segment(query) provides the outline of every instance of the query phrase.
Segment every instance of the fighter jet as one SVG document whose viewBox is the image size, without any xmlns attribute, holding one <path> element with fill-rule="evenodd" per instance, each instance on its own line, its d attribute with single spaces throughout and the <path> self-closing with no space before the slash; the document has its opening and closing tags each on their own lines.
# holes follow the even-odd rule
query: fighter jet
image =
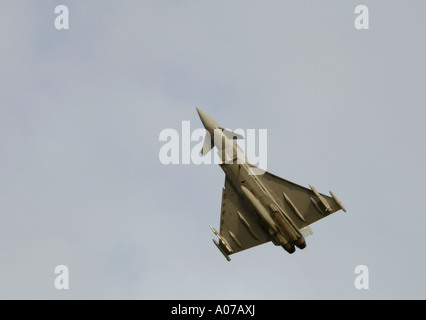
<svg viewBox="0 0 426 320">
<path fill-rule="evenodd" d="M 217 147 L 220 160 L 219 164 L 225 173 L 225 185 L 223 190 L 219 233 L 214 227 L 210 226 L 211 229 L 218 238 L 219 242 L 213 239 L 214 243 L 227 260 L 230 261 L 229 255 L 272 241 L 275 246 L 280 246 L 290 254 L 294 253 L 296 247 L 303 250 L 306 246 L 305 237 L 313 233 L 309 225 L 341 209 L 346 212 L 345 208 L 334 193 L 330 191 L 331 197 L 320 193 L 311 185 L 307 188 L 281 178 L 263 170 L 256 171 L 257 167 L 249 163 L 236 141 L 244 137 L 222 127 L 202 110 L 196 108 L 202 122 L 207 131 L 201 154 L 206 155 L 213 147 Z M 255 174 L 260 171 L 264 174 Z"/>
</svg>

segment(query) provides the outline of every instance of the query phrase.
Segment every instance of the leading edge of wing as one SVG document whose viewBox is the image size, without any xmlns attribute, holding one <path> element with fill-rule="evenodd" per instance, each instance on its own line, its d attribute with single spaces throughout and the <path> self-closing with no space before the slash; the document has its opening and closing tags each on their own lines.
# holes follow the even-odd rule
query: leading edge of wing
<svg viewBox="0 0 426 320">
<path fill-rule="evenodd" d="M 341 209 L 345 210 L 343 206 L 333 193 L 331 192 L 332 197 L 317 192 L 314 187 L 308 188 L 302 186 L 290 181 L 284 179 L 268 172 L 263 173 L 265 174 L 259 176 L 268 189 L 272 191 L 277 198 L 287 214 L 291 216 L 292 219 L 299 228 L 305 227 Z"/>
<path fill-rule="evenodd" d="M 213 230 L 219 238 L 219 244 L 215 243 L 221 251 L 224 250 L 227 255 L 239 252 L 270 241 L 270 237 L 263 229 L 259 223 L 257 215 L 246 206 L 235 191 L 227 178 L 225 180 L 225 187 L 222 194 L 222 201 L 220 225 L 220 232 L 218 233 Z"/>
</svg>

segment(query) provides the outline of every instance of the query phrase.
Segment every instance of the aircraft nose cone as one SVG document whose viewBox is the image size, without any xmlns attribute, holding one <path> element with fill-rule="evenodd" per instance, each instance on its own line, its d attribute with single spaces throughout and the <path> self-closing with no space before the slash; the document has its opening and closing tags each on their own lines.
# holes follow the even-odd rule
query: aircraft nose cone
<svg viewBox="0 0 426 320">
<path fill-rule="evenodd" d="M 202 110 L 197 107 L 196 106 L 197 113 L 198 113 L 201 120 L 203 119 L 203 115 L 206 115 Z"/>
<path fill-rule="evenodd" d="M 219 127 L 219 125 L 208 115 L 197 107 L 196 108 L 196 109 L 202 122 L 204 126 L 207 130 L 212 132 L 214 129 Z"/>
</svg>

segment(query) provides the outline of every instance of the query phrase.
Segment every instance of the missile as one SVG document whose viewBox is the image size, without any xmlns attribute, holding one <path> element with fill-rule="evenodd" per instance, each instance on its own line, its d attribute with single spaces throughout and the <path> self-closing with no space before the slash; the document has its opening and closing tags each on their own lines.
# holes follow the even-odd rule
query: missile
<svg viewBox="0 0 426 320">
<path fill-rule="evenodd" d="M 226 240 L 218 233 L 214 227 L 210 225 L 211 230 L 213 231 L 215 235 L 219 238 L 219 240 L 225 247 L 229 253 L 232 253 L 233 251 L 232 249 Z"/>
<path fill-rule="evenodd" d="M 238 247 L 242 248 L 242 246 L 240 242 L 236 236 L 230 231 L 228 231 L 229 234 L 231 238 L 238 246 Z"/>
<path fill-rule="evenodd" d="M 335 201 L 344 212 L 346 212 L 346 209 L 341 202 L 334 193 L 331 190 L 329 191 L 331 196 L 332 196 Z"/>
<path fill-rule="evenodd" d="M 287 193 L 283 192 L 284 197 L 287 202 L 290 206 L 293 211 L 298 217 L 300 219 L 304 222 L 306 222 L 306 221 L 303 216 L 299 211 L 292 201 L 290 199 L 286 194 Z"/>
<path fill-rule="evenodd" d="M 328 212 L 332 211 L 332 210 L 330 206 L 327 201 L 323 198 L 313 186 L 309 185 L 309 186 L 314 193 L 319 199 L 321 203 L 322 203 L 326 210 Z"/>
<path fill-rule="evenodd" d="M 217 242 L 213 239 L 213 242 L 215 245 L 224 256 L 227 260 L 227 261 L 231 261 L 231 260 L 228 255 Z"/>
<path fill-rule="evenodd" d="M 248 222 L 241 213 L 237 210 L 238 216 L 241 221 L 245 227 L 246 227 L 249 232 L 256 240 L 260 240 L 259 238 L 252 228 Z"/>
<path fill-rule="evenodd" d="M 314 200 L 311 196 L 310 199 L 312 203 L 319 213 L 323 214 L 323 212 L 319 206 L 316 200 Z"/>
<path fill-rule="evenodd" d="M 246 187 L 242 186 L 241 187 L 241 188 L 244 194 L 249 201 L 260 215 L 264 221 L 268 224 L 271 229 L 276 232 L 277 228 L 275 223 L 270 215 L 266 209 L 262 204 Z"/>
</svg>

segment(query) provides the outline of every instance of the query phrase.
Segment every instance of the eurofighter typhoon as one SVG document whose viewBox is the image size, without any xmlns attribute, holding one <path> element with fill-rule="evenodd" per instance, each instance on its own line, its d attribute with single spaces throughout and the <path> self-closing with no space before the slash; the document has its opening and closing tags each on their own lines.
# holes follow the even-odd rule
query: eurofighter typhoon
<svg viewBox="0 0 426 320">
<path fill-rule="evenodd" d="M 220 241 L 212 240 L 216 246 L 229 262 L 229 255 L 272 241 L 274 245 L 280 246 L 290 254 L 295 253 L 295 247 L 303 250 L 306 246 L 305 237 L 313 233 L 309 225 L 341 209 L 346 212 L 346 210 L 334 193 L 330 191 L 331 197 L 320 193 L 311 185 L 307 188 L 281 178 L 250 164 L 235 140 L 244 138 L 242 136 L 229 130 L 223 128 L 204 112 L 197 108 L 201 120 L 207 132 L 201 152 L 204 156 L 214 147 L 218 147 L 218 153 L 221 160 L 219 164 L 225 173 L 225 185 L 223 190 L 219 233 L 214 227 L 209 226 Z M 256 174 L 260 170 L 263 174 Z"/>
</svg>

